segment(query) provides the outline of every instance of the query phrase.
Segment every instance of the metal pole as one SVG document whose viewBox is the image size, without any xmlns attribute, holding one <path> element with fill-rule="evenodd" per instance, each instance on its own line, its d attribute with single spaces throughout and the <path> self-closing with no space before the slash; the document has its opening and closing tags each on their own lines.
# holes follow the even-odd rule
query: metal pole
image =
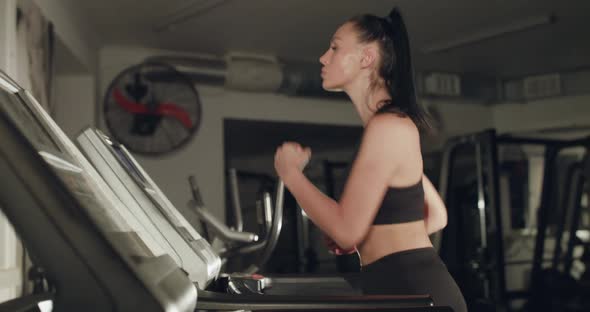
<svg viewBox="0 0 590 312">
<path fill-rule="evenodd" d="M 533 303 L 533 307 L 542 308 L 537 306 L 542 298 L 539 297 L 543 292 L 542 276 L 541 275 L 544 249 L 545 240 L 549 211 L 551 204 L 552 192 L 552 185 L 554 178 L 554 162 L 559 148 L 552 146 L 547 146 L 545 153 L 545 161 L 541 203 L 537 215 L 537 230 L 531 275 L 531 299 Z"/>
<path fill-rule="evenodd" d="M 233 209 L 235 227 L 236 231 L 243 231 L 243 224 L 242 211 L 240 201 L 239 188 L 238 183 L 237 170 L 234 168 L 229 168 L 230 191 Z"/>
<path fill-rule="evenodd" d="M 441 168 L 439 177 L 438 190 L 442 200 L 445 204 L 448 211 L 448 189 L 451 182 L 451 175 L 450 170 L 451 170 L 454 152 L 457 147 L 460 144 L 456 142 L 449 142 L 445 146 L 441 162 Z M 434 247 L 439 254 L 442 246 L 443 231 L 440 231 L 431 236 L 431 240 Z"/>
<path fill-rule="evenodd" d="M 573 190 L 577 195 L 577 188 L 579 183 L 574 183 L 575 181 L 579 181 L 581 177 L 579 175 L 579 170 L 581 170 L 581 164 L 577 162 L 570 165 L 567 170 L 565 181 L 565 185 L 560 206 L 559 217 L 556 233 L 555 242 L 556 242 L 552 261 L 552 268 L 557 270 L 559 265 L 562 251 L 562 244 L 561 244 L 567 220 L 568 213 L 573 211 L 572 215 L 575 214 L 575 208 L 577 204 L 575 201 L 578 196 L 574 195 L 574 198 L 565 192 Z M 574 222 L 573 217 L 570 222 Z M 570 234 L 570 240 L 572 237 L 570 232 Z"/>
<path fill-rule="evenodd" d="M 498 156 L 497 137 L 494 130 L 488 130 L 481 135 L 482 139 L 480 141 L 483 145 L 487 161 L 486 171 L 488 199 L 487 205 L 487 210 L 489 218 L 489 225 L 486 235 L 491 235 L 492 239 L 488 239 L 488 248 L 493 250 L 494 262 L 492 266 L 487 268 L 490 277 L 494 274 L 491 283 L 493 299 L 497 305 L 505 306 L 506 302 L 505 296 L 506 292 L 505 259 L 504 252 L 502 218 L 502 208 L 500 204 L 499 172 L 498 163 Z M 489 251 L 487 254 L 492 255 Z"/>
</svg>

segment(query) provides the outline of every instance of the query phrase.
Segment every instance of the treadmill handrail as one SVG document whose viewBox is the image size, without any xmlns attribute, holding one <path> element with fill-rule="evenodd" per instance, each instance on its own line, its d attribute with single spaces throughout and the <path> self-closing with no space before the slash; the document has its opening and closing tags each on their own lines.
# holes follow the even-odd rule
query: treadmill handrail
<svg viewBox="0 0 590 312">
<path fill-rule="evenodd" d="M 188 208 L 196 212 L 201 220 L 207 225 L 211 225 L 215 231 L 223 241 L 228 242 L 236 241 L 249 243 L 249 244 L 221 250 L 220 257 L 227 257 L 236 254 L 241 254 L 262 250 L 255 263 L 245 269 L 244 273 L 255 273 L 268 261 L 278 241 L 280 234 L 283 222 L 284 188 L 284 183 L 279 179 L 276 186 L 275 207 L 271 227 L 267 231 L 265 237 L 259 240 L 257 235 L 252 233 L 235 231 L 214 217 L 210 212 L 205 209 L 201 195 L 194 176 L 188 178 L 193 198 L 187 202 Z M 265 199 L 264 205 L 268 204 Z"/>
<path fill-rule="evenodd" d="M 217 234 L 221 236 L 220 238 L 224 241 L 236 241 L 249 243 L 258 241 L 258 235 L 252 233 L 246 232 L 240 232 L 232 230 L 224 224 L 219 221 L 209 212 L 199 205 L 197 203 L 194 199 L 190 199 L 188 203 L 189 208 L 197 213 L 200 219 L 204 220 L 207 224 L 211 226 Z"/>
<path fill-rule="evenodd" d="M 238 183 L 237 172 L 236 168 L 230 168 L 229 171 L 230 193 L 234 216 L 235 227 L 236 231 L 243 231 L 243 223 L 242 210 L 240 201 L 240 197 Z"/>
<path fill-rule="evenodd" d="M 227 258 L 237 255 L 252 253 L 266 247 L 270 237 L 274 236 L 272 230 L 276 231 L 281 227 L 277 226 L 272 227 L 275 221 L 282 224 L 282 204 L 281 204 L 279 213 L 277 213 L 278 217 L 272 217 L 272 210 L 273 210 L 271 201 L 272 199 L 269 193 L 265 191 L 263 194 L 263 198 L 265 230 L 265 234 L 264 238 L 256 243 L 234 247 L 221 249 L 219 252 L 220 257 Z M 260 264 L 255 265 L 247 269 L 247 272 L 254 273 L 258 270 Z"/>
<path fill-rule="evenodd" d="M 435 306 L 430 295 L 346 295 L 342 296 L 328 295 L 309 296 L 285 295 L 260 295 L 256 294 L 238 295 L 227 294 L 200 290 L 198 293 L 197 309 L 212 310 L 230 310 L 234 309 L 257 310 L 312 310 L 337 309 L 341 310 L 378 309 L 428 308 Z"/>
<path fill-rule="evenodd" d="M 269 232 L 269 240 L 266 248 L 263 255 L 262 255 L 258 265 L 260 266 L 264 265 L 270 256 L 278 242 L 278 239 L 280 235 L 283 223 L 284 198 L 285 186 L 283 181 L 279 180 L 277 184 L 276 190 L 275 201 L 275 209 L 273 219 L 273 223 Z"/>
<path fill-rule="evenodd" d="M 284 198 L 285 186 L 283 181 L 279 179 L 276 188 L 274 213 L 273 215 L 271 228 L 270 228 L 264 241 L 265 243 L 264 248 L 256 262 L 244 270 L 245 273 L 255 273 L 268 261 L 278 242 L 283 223 Z"/>
</svg>

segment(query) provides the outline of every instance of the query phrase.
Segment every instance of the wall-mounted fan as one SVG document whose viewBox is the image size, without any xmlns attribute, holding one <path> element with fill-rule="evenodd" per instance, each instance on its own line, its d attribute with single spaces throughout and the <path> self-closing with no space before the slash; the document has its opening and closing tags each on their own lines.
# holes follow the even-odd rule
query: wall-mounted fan
<svg viewBox="0 0 590 312">
<path fill-rule="evenodd" d="M 104 98 L 104 117 L 108 128 L 113 136 L 130 150 L 139 154 L 152 155 L 158 155 L 172 151 L 186 144 L 199 127 L 201 120 L 201 103 L 198 93 L 190 79 L 171 66 L 163 63 L 154 63 L 150 62 L 136 65 L 122 71 L 111 83 Z"/>
</svg>

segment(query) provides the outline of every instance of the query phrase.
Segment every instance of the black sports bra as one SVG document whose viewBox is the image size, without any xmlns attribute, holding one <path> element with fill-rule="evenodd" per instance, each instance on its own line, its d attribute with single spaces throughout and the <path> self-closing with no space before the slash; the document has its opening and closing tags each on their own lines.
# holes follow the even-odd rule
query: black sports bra
<svg viewBox="0 0 590 312">
<path fill-rule="evenodd" d="M 408 187 L 396 188 L 391 187 L 387 190 L 373 223 L 374 225 L 402 223 L 416 221 L 424 219 L 424 206 L 425 202 L 424 197 L 424 190 L 421 178 L 417 184 Z"/>
</svg>

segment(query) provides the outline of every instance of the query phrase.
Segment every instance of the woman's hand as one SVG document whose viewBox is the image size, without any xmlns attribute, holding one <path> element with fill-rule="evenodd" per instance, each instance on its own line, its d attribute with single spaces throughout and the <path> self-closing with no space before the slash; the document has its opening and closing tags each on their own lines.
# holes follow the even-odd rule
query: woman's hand
<svg viewBox="0 0 590 312">
<path fill-rule="evenodd" d="M 280 178 L 284 180 L 287 175 L 295 170 L 302 171 L 308 163 L 311 156 L 311 149 L 307 147 L 303 148 L 300 144 L 293 142 L 286 142 L 279 146 L 276 151 L 274 163 L 276 172 Z"/>
<path fill-rule="evenodd" d="M 345 250 L 339 247 L 330 237 L 325 234 L 323 234 L 323 239 L 330 253 L 336 255 L 346 255 L 351 254 L 356 252 L 357 251 L 356 247 L 349 250 Z"/>
</svg>

